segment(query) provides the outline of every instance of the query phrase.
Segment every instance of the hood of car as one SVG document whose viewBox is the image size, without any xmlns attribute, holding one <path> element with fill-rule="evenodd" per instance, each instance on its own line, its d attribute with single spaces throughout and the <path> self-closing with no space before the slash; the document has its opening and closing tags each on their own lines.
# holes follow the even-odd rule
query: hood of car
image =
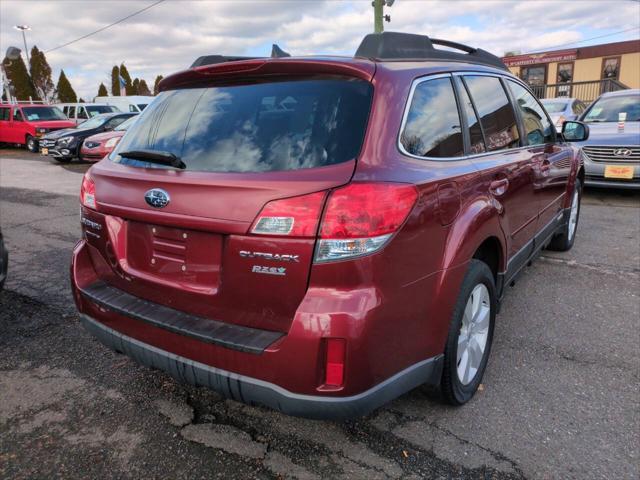
<svg viewBox="0 0 640 480">
<path fill-rule="evenodd" d="M 60 129 L 66 129 L 70 128 L 75 127 L 75 123 L 71 121 L 67 120 L 55 120 L 51 121 L 42 121 L 28 122 L 37 128 Z"/>
<path fill-rule="evenodd" d="M 77 130 L 74 128 L 66 128 L 62 129 L 47 133 L 44 138 L 51 139 L 57 139 L 77 133 Z"/>
<path fill-rule="evenodd" d="M 640 145 L 640 122 L 625 122 L 624 129 L 618 129 L 618 122 L 605 122 L 601 123 L 588 123 L 590 133 L 589 138 L 586 142 L 582 142 L 581 145 L 610 145 L 614 146 L 621 145 Z"/>
<path fill-rule="evenodd" d="M 104 132 L 93 135 L 87 138 L 86 140 L 100 143 L 104 142 L 112 138 L 121 137 L 127 132 L 123 131 L 107 131 L 109 132 Z"/>
</svg>

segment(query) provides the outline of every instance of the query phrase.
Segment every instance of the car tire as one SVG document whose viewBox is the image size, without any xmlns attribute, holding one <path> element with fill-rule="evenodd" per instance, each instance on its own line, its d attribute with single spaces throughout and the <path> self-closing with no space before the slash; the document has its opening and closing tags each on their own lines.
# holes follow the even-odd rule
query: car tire
<svg viewBox="0 0 640 480">
<path fill-rule="evenodd" d="M 26 136 L 25 146 L 27 150 L 33 153 L 37 153 L 38 151 L 38 143 L 34 137 L 30 135 Z"/>
<path fill-rule="evenodd" d="M 572 200 L 570 208 L 570 214 L 567 223 L 563 228 L 561 232 L 555 235 L 550 242 L 547 248 L 554 251 L 567 251 L 571 249 L 574 243 L 579 219 L 582 194 L 582 186 L 580 180 L 576 178 L 574 190 L 572 194 Z"/>
<path fill-rule="evenodd" d="M 474 396 L 482 380 L 491 350 L 497 306 L 496 290 L 494 276 L 486 263 L 472 258 L 465 276 L 454 309 L 444 355 L 444 364 L 441 382 L 441 388 L 444 399 L 450 404 L 457 406 L 465 404 Z"/>
</svg>

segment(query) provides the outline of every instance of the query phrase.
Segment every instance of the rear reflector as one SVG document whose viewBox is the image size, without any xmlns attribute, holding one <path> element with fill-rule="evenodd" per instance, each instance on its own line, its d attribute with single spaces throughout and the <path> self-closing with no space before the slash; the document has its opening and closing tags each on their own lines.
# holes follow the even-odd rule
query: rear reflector
<svg viewBox="0 0 640 480">
<path fill-rule="evenodd" d="M 344 383 L 345 351 L 345 339 L 331 338 L 326 339 L 326 364 L 325 385 L 333 387 L 341 387 Z"/>
<path fill-rule="evenodd" d="M 95 184 L 88 171 L 84 176 L 82 182 L 81 187 L 80 198 L 81 204 L 88 208 L 95 209 L 96 207 L 95 188 Z"/>
<path fill-rule="evenodd" d="M 318 192 L 306 195 L 271 201 L 265 205 L 252 226 L 251 233 L 262 235 L 279 235 L 293 237 L 315 238 L 317 231 L 320 214 L 326 192 Z"/>
</svg>

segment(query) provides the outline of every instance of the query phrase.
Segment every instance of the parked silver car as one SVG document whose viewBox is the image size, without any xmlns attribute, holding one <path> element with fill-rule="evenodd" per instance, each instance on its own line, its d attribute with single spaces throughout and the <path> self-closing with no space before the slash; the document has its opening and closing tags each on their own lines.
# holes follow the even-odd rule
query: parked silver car
<svg viewBox="0 0 640 480">
<path fill-rule="evenodd" d="M 557 131 L 561 131 L 564 121 L 576 120 L 585 110 L 588 106 L 583 102 L 577 98 L 561 97 L 559 98 L 542 99 L 541 102 L 549 114 L 556 127 Z"/>
<path fill-rule="evenodd" d="M 590 186 L 635 189 L 640 189 L 640 89 L 630 89 L 603 94 L 581 115 L 580 120 L 586 123 L 590 129 L 590 135 L 587 141 L 576 145 L 581 147 L 585 166 L 585 185 Z"/>
</svg>

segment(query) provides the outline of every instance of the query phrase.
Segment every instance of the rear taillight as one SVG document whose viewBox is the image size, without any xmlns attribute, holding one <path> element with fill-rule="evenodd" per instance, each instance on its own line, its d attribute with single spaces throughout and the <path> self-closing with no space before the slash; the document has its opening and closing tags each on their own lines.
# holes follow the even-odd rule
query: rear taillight
<svg viewBox="0 0 640 480">
<path fill-rule="evenodd" d="M 384 183 L 352 183 L 331 193 L 324 214 L 314 261 L 321 262 L 346 259 L 372 253 L 383 247 L 387 241 L 402 225 L 411 211 L 419 194 L 415 186 L 406 184 Z"/>
<path fill-rule="evenodd" d="M 265 205 L 252 226 L 251 233 L 262 235 L 279 235 L 284 236 L 314 238 L 316 234 L 320 215 L 325 195 L 324 191 L 306 195 L 271 201 Z"/>
<path fill-rule="evenodd" d="M 392 183 L 353 183 L 331 192 L 323 216 L 314 261 L 321 262 L 346 259 L 368 254 L 376 251 L 383 247 L 387 241 L 403 224 L 413 207 L 418 196 L 417 188 L 413 185 Z M 266 204 L 254 222 L 250 230 L 252 234 L 308 238 L 315 238 L 325 196 L 324 191 L 306 195 L 273 201 Z"/>
<path fill-rule="evenodd" d="M 93 209 L 97 208 L 96 207 L 95 188 L 95 184 L 88 172 L 84 175 L 81 186 L 80 199 L 83 206 Z"/>
<path fill-rule="evenodd" d="M 328 338 L 326 341 L 326 354 L 325 377 L 324 385 L 331 387 L 341 387 L 344 383 L 344 376 L 346 343 L 344 339 L 336 338 Z"/>
</svg>

